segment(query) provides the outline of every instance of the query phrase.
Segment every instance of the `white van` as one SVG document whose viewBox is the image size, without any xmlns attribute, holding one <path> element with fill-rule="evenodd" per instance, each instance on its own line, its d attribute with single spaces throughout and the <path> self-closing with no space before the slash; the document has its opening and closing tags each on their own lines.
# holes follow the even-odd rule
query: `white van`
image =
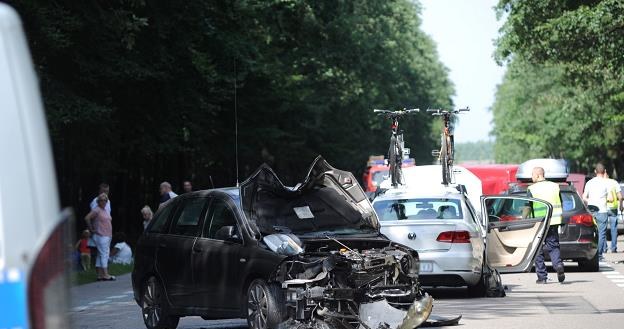
<svg viewBox="0 0 624 329">
<path fill-rule="evenodd" d="M 2 158 L 0 168 L 0 328 L 67 328 L 66 307 L 68 299 L 65 257 L 70 229 L 69 213 L 61 213 L 49 137 L 37 80 L 20 19 L 15 11 L 7 5 L 0 3 L 0 152 Z"/>
</svg>

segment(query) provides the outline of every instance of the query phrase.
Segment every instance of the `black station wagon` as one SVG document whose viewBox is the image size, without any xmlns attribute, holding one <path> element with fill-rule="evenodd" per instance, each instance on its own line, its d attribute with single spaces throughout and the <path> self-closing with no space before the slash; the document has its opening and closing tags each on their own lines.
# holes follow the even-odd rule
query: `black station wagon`
<svg viewBox="0 0 624 329">
<path fill-rule="evenodd" d="M 319 156 L 313 163 L 303 182 L 293 188 L 284 186 L 270 167 L 263 165 L 238 188 L 215 189 L 184 194 L 168 201 L 160 208 L 137 244 L 132 279 L 135 300 L 140 305 L 147 328 L 175 328 L 182 316 L 200 316 L 205 319 L 246 318 L 251 329 L 286 328 L 387 328 L 413 329 L 428 320 L 432 307 L 433 299 L 422 291 L 418 282 L 419 258 L 415 250 L 389 240 L 379 232 L 378 218 L 364 192 L 351 173 L 333 168 Z M 437 325 L 458 323 L 458 318 L 437 320 Z M 548 221 L 544 217 L 539 231 L 544 232 Z M 533 244 L 541 243 L 539 235 Z"/>
</svg>

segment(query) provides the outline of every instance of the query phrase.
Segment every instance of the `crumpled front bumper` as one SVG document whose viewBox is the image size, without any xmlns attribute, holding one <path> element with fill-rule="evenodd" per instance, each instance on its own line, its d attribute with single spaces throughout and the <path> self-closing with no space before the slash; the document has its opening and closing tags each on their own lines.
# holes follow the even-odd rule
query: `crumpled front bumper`
<svg viewBox="0 0 624 329">
<path fill-rule="evenodd" d="M 390 305 L 385 299 L 374 302 L 361 304 L 359 310 L 359 317 L 362 322 L 359 329 L 377 329 L 381 328 L 398 329 L 412 329 L 418 327 L 428 319 L 432 311 L 433 303 L 433 298 L 426 293 L 419 299 L 415 299 L 407 311 L 398 309 Z"/>
</svg>

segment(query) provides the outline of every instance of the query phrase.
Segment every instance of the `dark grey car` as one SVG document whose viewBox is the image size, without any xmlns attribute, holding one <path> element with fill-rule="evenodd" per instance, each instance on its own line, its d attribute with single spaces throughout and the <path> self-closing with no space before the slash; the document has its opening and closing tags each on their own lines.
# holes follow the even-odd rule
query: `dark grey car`
<svg viewBox="0 0 624 329">
<path fill-rule="evenodd" d="M 304 181 L 296 188 L 286 188 L 268 166 L 261 166 L 241 187 L 201 191 L 182 195 L 167 202 L 156 214 L 146 232 L 138 241 L 132 278 L 135 299 L 141 307 L 145 324 L 149 328 L 175 328 L 181 316 L 196 315 L 209 319 L 246 317 L 251 329 L 273 328 L 286 321 L 308 326 L 357 327 L 362 323 L 376 328 L 382 323 L 370 314 L 381 313 L 385 314 L 383 321 L 393 327 L 414 328 L 427 319 L 431 311 L 432 298 L 422 292 L 418 284 L 419 261 L 417 252 L 400 244 L 391 242 L 379 233 L 378 219 L 368 199 L 351 173 L 335 169 L 319 156 L 313 163 Z"/>
</svg>

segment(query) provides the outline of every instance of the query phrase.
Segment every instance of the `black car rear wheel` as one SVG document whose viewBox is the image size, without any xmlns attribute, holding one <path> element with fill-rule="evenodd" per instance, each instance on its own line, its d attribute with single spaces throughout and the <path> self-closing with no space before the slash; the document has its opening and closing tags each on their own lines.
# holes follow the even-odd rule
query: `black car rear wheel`
<svg viewBox="0 0 624 329">
<path fill-rule="evenodd" d="M 143 319 L 145 324 L 148 329 L 174 329 L 178 327 L 179 317 L 170 315 L 167 303 L 166 302 L 162 286 L 156 278 L 152 276 L 145 280 L 143 287 L 143 292 L 141 300 L 141 304 Z"/>
<path fill-rule="evenodd" d="M 581 271 L 588 272 L 598 272 L 599 270 L 599 262 L 598 253 L 596 253 L 592 259 L 588 260 L 582 260 L 578 262 L 579 267 Z"/>
<path fill-rule="evenodd" d="M 280 291 L 279 286 L 267 284 L 263 279 L 255 279 L 249 286 L 247 293 L 247 321 L 250 329 L 267 329 L 276 328 L 278 324 L 285 320 L 286 316 L 285 303 L 283 293 Z"/>
</svg>

